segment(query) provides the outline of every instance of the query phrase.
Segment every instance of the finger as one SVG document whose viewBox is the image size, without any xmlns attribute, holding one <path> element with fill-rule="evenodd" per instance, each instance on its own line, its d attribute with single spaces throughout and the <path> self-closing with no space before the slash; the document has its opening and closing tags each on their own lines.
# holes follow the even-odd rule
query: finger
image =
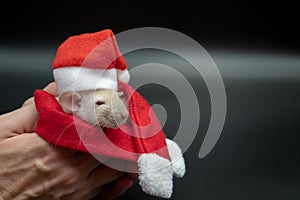
<svg viewBox="0 0 300 200">
<path fill-rule="evenodd" d="M 124 173 L 108 167 L 104 165 L 102 165 L 98 167 L 91 172 L 88 177 L 88 181 L 91 187 L 96 187 L 107 184 L 114 181 L 123 176 L 124 176 Z"/>
<path fill-rule="evenodd" d="M 49 144 L 41 138 L 35 133 L 26 133 L 18 135 L 8 138 L 4 141 L 3 142 L 5 145 L 5 150 L 9 150 L 11 153 L 14 152 L 16 153 L 15 157 L 19 157 L 21 158 L 23 153 L 27 156 L 26 158 L 32 157 L 33 159 L 34 157 L 38 158 L 42 155 L 45 155 L 50 149 L 51 151 L 51 145 Z M 21 153 L 19 149 L 24 149 Z M 16 161 L 18 160 L 19 163 L 19 161 L 17 158 Z M 30 152 L 30 154 L 27 153 Z"/>
<path fill-rule="evenodd" d="M 94 189 L 81 199 L 85 199 L 92 200 L 94 198 L 96 199 L 93 200 L 99 199 L 100 198 L 96 198 L 94 197 L 97 197 L 98 194 L 103 191 L 103 186 L 99 186 L 101 187 L 98 187 Z"/>
<path fill-rule="evenodd" d="M 136 182 L 138 179 L 138 174 L 136 173 L 129 173 L 127 174 L 128 178 L 129 178 L 133 181 Z"/>
<path fill-rule="evenodd" d="M 54 82 L 52 82 L 48 84 L 43 90 L 44 90 L 49 93 L 53 95 L 54 96 L 58 96 L 58 91 L 57 90 L 56 83 Z"/>
<path fill-rule="evenodd" d="M 38 115 L 34 102 L 33 98 L 29 98 L 31 99 L 26 100 L 22 107 L 19 109 L 14 111 L 7 114 L 8 123 L 13 125 L 9 125 L 10 130 L 14 133 L 20 134 L 24 132 L 34 132 Z M 57 93 L 56 84 L 53 82 L 49 84 L 43 89 L 53 95 L 57 95 Z"/>
<path fill-rule="evenodd" d="M 59 95 L 58 94 L 57 89 L 55 82 L 52 82 L 48 84 L 43 90 L 55 96 Z M 29 105 L 34 104 L 34 97 L 32 97 L 28 99 L 23 103 L 22 107 Z"/>
<path fill-rule="evenodd" d="M 2 130 L 11 132 L 12 133 L 21 134 L 25 132 L 34 132 L 35 130 L 35 126 L 38 116 L 38 114 L 33 103 L 28 105 L 20 108 L 11 112 L 5 114 L 0 117 L 0 125 Z"/>
<path fill-rule="evenodd" d="M 101 165 L 103 164 L 92 155 L 87 153 L 79 152 L 77 152 L 75 156 L 77 156 L 80 160 L 81 163 L 83 163 L 84 172 L 85 170 L 87 173 L 87 175 L 88 177 L 91 172 L 92 171 Z"/>
<path fill-rule="evenodd" d="M 28 99 L 23 103 L 22 107 L 32 104 L 34 104 L 34 98 L 32 97 Z"/>
<path fill-rule="evenodd" d="M 105 188 L 101 194 L 100 193 L 99 199 L 104 200 L 109 200 L 114 199 L 120 196 L 126 192 L 130 187 L 132 187 L 134 182 L 129 178 L 127 177 L 122 177 L 120 178 L 111 184 L 106 187 Z"/>
</svg>

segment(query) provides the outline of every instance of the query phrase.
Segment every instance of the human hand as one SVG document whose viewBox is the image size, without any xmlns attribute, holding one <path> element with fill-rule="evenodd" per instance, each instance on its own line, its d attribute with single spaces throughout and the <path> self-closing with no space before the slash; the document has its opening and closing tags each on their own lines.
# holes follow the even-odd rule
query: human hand
<svg viewBox="0 0 300 200">
<path fill-rule="evenodd" d="M 46 142 L 42 139 L 34 132 L 38 115 L 34 104 L 33 97 L 25 102 L 21 108 L 6 114 L 0 116 L 0 199 L 10 200 L 11 199 L 39 199 L 48 200 L 56 199 L 75 200 L 80 199 L 87 200 L 96 196 L 100 193 L 99 199 L 113 199 L 124 193 L 133 183 L 133 179 L 121 172 L 110 168 L 102 164 L 92 156 L 88 154 L 76 152 L 68 149 L 54 146 Z M 55 83 L 51 83 L 43 90 L 57 96 Z"/>
</svg>

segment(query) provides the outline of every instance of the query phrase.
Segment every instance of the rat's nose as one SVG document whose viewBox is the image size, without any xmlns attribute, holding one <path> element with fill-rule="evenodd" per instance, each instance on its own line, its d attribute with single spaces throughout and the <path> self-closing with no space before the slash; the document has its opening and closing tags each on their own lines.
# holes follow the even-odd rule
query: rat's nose
<svg viewBox="0 0 300 200">
<path fill-rule="evenodd" d="M 128 115 L 128 113 L 122 113 L 120 114 L 122 121 L 123 119 L 123 121 L 127 119 Z"/>
<path fill-rule="evenodd" d="M 126 123 L 124 122 L 126 121 L 128 116 L 128 112 L 124 113 L 122 112 L 116 111 L 114 112 L 113 113 L 114 117 L 116 122 L 120 124 Z"/>
</svg>

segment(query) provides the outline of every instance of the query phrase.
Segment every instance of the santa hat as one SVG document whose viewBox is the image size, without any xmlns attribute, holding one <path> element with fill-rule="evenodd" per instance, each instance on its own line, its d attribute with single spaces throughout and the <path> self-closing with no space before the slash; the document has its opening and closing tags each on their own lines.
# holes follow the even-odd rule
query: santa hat
<svg viewBox="0 0 300 200">
<path fill-rule="evenodd" d="M 166 138 L 158 120 L 154 112 L 148 102 L 137 92 L 130 85 L 126 84 L 129 80 L 129 76 L 126 63 L 119 50 L 114 36 L 111 30 L 105 30 L 99 32 L 79 35 L 68 38 L 59 48 L 53 64 L 54 75 L 59 94 L 69 91 L 73 91 L 92 90 L 102 88 L 117 90 L 123 93 L 123 97 L 128 100 L 128 109 L 130 117 L 127 124 L 122 125 L 116 129 L 105 129 L 104 132 L 97 128 L 83 121 L 79 118 L 70 114 L 65 113 L 56 99 L 51 95 L 41 90 L 37 90 L 34 95 L 36 107 L 39 113 L 39 117 L 36 128 L 36 133 L 49 142 L 56 145 L 80 151 L 87 152 L 97 155 L 134 162 L 138 165 L 139 183 L 144 191 L 149 194 L 165 198 L 170 198 L 172 193 L 173 185 L 173 176 L 182 177 L 185 173 L 185 165 L 180 148 L 175 142 Z"/>
<path fill-rule="evenodd" d="M 87 33 L 70 37 L 61 44 L 57 51 L 53 64 L 53 71 L 55 82 L 56 82 L 59 94 L 69 91 L 96 90 L 94 89 L 108 89 L 117 90 L 117 84 L 119 80 L 128 84 L 130 77 L 127 69 L 127 65 L 125 60 L 121 54 L 118 47 L 115 36 L 111 30 L 108 29 L 94 33 Z"/>
</svg>

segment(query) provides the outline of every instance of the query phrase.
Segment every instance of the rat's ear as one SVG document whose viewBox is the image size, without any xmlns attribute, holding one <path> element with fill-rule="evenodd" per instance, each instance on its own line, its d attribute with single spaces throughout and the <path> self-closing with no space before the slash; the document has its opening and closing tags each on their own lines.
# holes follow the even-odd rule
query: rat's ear
<svg viewBox="0 0 300 200">
<path fill-rule="evenodd" d="M 72 112 L 76 112 L 80 107 L 80 102 L 82 98 L 81 94 L 80 94 L 76 92 L 65 92 L 59 97 L 59 101 L 61 104 L 65 112 L 71 113 Z"/>
</svg>

